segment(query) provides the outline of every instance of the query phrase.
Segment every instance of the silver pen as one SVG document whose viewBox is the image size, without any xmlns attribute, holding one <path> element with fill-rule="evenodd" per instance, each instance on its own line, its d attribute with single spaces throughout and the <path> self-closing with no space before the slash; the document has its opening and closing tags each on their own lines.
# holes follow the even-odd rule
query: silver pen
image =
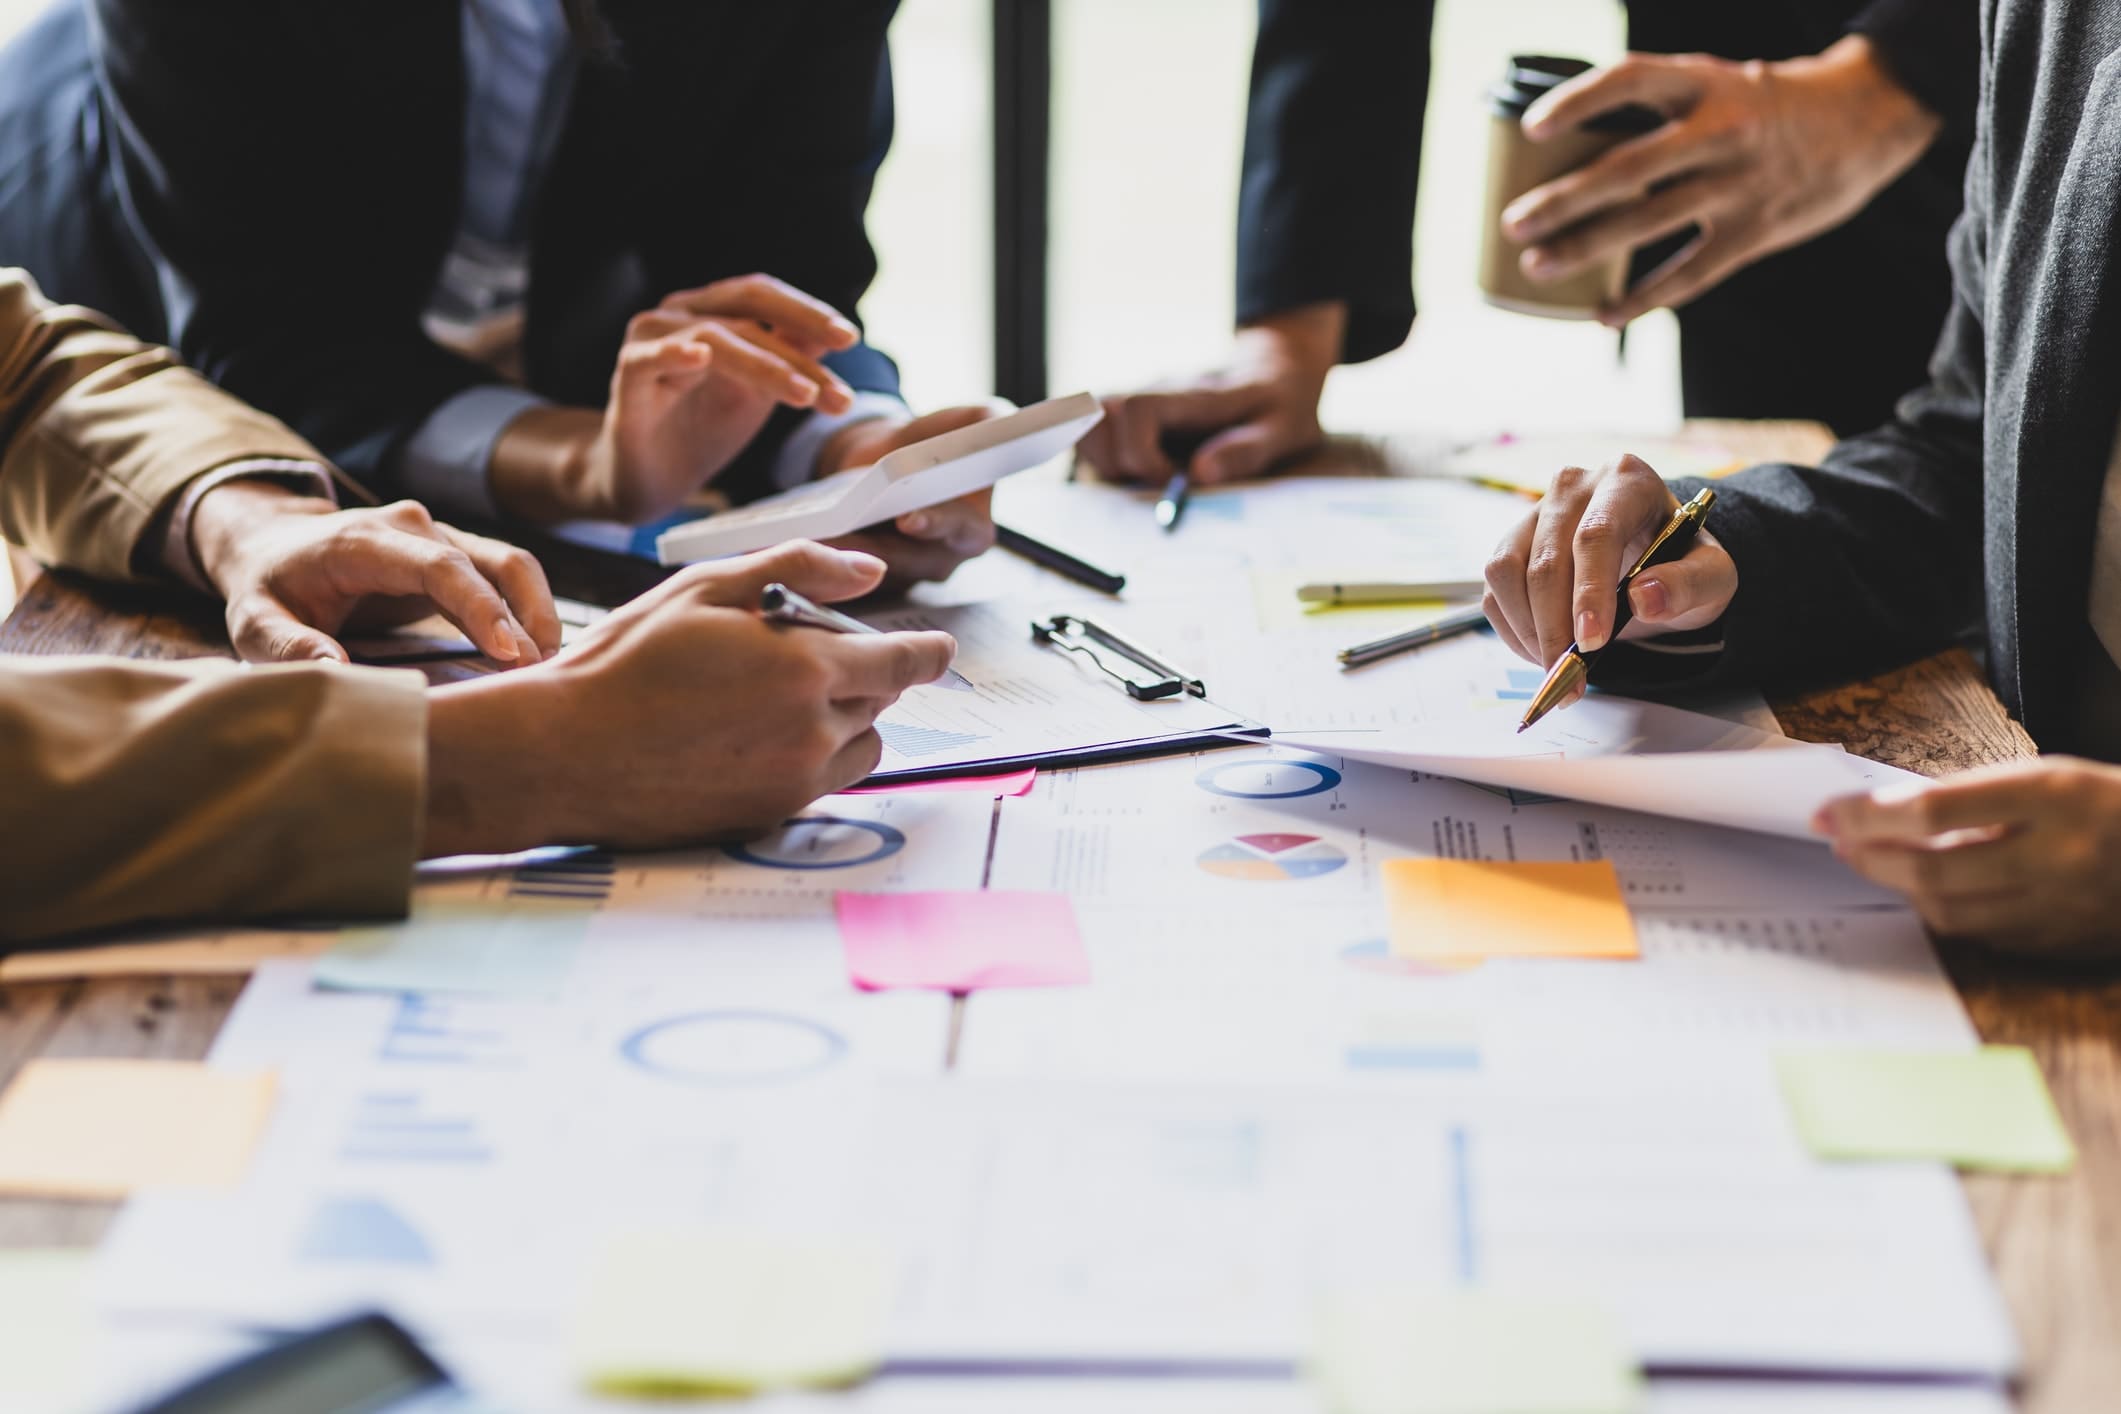
<svg viewBox="0 0 2121 1414">
<path fill-rule="evenodd" d="M 816 604 L 784 585 L 778 582 L 767 584 L 761 592 L 759 610 L 762 617 L 773 623 L 819 628 L 834 632 L 852 634 L 878 634 L 882 630 L 842 612 Z"/>
<path fill-rule="evenodd" d="M 810 627 L 843 634 L 879 635 L 885 631 L 834 609 L 816 604 L 783 584 L 776 582 L 767 584 L 761 591 L 759 613 L 767 622 L 780 625 Z M 954 668 L 950 668 L 944 676 L 964 689 L 971 689 L 973 684 Z"/>
<path fill-rule="evenodd" d="M 1337 653 L 1338 660 L 1344 668 L 1360 666 L 1484 626 L 1488 620 L 1482 608 L 1476 604 L 1461 608 L 1423 625 L 1388 637 L 1356 645 Z"/>
</svg>

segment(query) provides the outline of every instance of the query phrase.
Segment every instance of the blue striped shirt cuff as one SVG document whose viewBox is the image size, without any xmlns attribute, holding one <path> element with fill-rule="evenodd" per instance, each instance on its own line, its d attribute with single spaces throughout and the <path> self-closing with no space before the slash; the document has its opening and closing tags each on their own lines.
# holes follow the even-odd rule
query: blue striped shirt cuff
<svg viewBox="0 0 2121 1414">
<path fill-rule="evenodd" d="M 397 480 L 400 491 L 437 511 L 496 519 L 501 516 L 492 498 L 488 474 L 493 447 L 502 431 L 527 409 L 550 405 L 548 400 L 522 389 L 500 383 L 467 389 L 436 409 L 404 445 L 398 457 Z"/>
</svg>

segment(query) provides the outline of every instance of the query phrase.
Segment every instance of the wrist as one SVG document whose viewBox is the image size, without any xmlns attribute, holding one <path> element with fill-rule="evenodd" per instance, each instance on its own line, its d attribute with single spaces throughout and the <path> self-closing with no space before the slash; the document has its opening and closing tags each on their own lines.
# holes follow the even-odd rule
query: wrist
<svg viewBox="0 0 2121 1414">
<path fill-rule="evenodd" d="M 1321 387 L 1341 356 L 1346 330 L 1347 308 L 1344 302 L 1330 301 L 1282 310 L 1239 328 L 1237 340 L 1240 351 L 1250 358 L 1300 374 Z"/>
<path fill-rule="evenodd" d="M 336 508 L 332 502 L 271 481 L 250 479 L 233 479 L 208 488 L 191 508 L 186 542 L 170 546 L 169 556 L 189 555 L 209 586 L 226 599 L 239 575 L 243 553 L 262 526 L 286 516 L 331 514 Z M 182 575 L 192 566 L 169 565 L 170 569 Z"/>
<path fill-rule="evenodd" d="M 431 690 L 428 695 L 427 782 L 421 858 L 473 853 L 510 853 L 567 838 L 548 773 L 538 764 L 564 758 L 548 752 L 541 736 L 559 719 L 559 704 L 550 700 L 550 674 L 527 671 L 487 677 Z"/>
<path fill-rule="evenodd" d="M 605 418 L 593 410 L 553 406 L 531 407 L 509 422 L 495 440 L 488 469 L 489 489 L 496 507 L 510 516 L 538 523 L 583 519 L 626 519 L 608 475 L 613 459 L 605 442 Z"/>
<path fill-rule="evenodd" d="M 819 447 L 815 458 L 814 479 L 822 479 L 874 459 L 866 456 L 863 450 L 880 434 L 885 435 L 913 421 L 910 414 L 903 415 L 879 413 L 849 422 L 833 431 Z"/>
<path fill-rule="evenodd" d="M 1880 147 L 1919 154 L 1941 132 L 1943 121 L 1902 83 L 1869 35 L 1849 34 L 1816 55 L 1787 60 L 1770 66 L 1779 81 L 1798 85 L 1829 97 L 1822 110 L 1837 113 L 1846 123 L 1840 128 L 1843 144 L 1856 147 Z"/>
</svg>

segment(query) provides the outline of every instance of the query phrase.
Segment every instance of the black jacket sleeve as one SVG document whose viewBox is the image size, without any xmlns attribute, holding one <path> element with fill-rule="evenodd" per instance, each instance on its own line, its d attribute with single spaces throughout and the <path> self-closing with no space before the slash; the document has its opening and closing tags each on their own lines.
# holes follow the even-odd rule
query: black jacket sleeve
<svg viewBox="0 0 2121 1414">
<path fill-rule="evenodd" d="M 1968 205 L 1950 235 L 1953 299 L 1924 387 L 1903 398 L 1892 422 L 1834 447 L 1818 468 L 1774 464 L 1751 467 L 1721 481 L 1708 525 L 1737 561 L 1740 586 L 1720 626 L 1724 652 L 1706 660 L 1623 646 L 1600 678 L 1618 690 L 1746 682 L 1774 691 L 1793 691 L 1868 674 L 1940 649 L 1978 628 L 1984 608 L 1984 448 L 1986 204 L 1976 184 L 1968 183 Z M 1684 479 L 1674 489 L 1684 498 L 1704 483 Z"/>
<path fill-rule="evenodd" d="M 493 376 L 433 344 L 419 324 L 455 212 L 462 123 L 455 7 L 400 0 L 357 6 L 287 5 L 275 0 L 225 0 L 208 6 L 153 0 L 94 0 L 92 30 L 98 92 L 128 222 L 154 267 L 167 315 L 169 340 L 189 363 L 231 392 L 279 416 L 357 478 L 373 486 L 399 443 L 448 398 Z"/>
<path fill-rule="evenodd" d="M 590 83 L 609 91 L 605 161 L 636 168 L 644 151 L 655 159 L 627 188 L 631 237 L 636 241 L 645 301 L 754 271 L 769 274 L 826 302 L 853 320 L 879 268 L 866 228 L 866 208 L 893 135 L 893 88 L 887 37 L 897 0 L 672 5 L 663 0 L 604 0 L 603 9 L 618 43 L 616 63 L 584 76 L 576 96 L 578 114 L 586 114 Z M 770 489 L 772 462 L 803 416 L 783 409 L 716 480 L 717 487 L 743 501 Z M 854 389 L 897 396 L 899 370 L 886 354 L 865 342 L 824 361 Z M 715 61 L 713 82 L 699 79 L 704 60 Z"/>
<path fill-rule="evenodd" d="M 1945 123 L 1946 134 L 1959 141 L 1972 133 L 1977 103 L 1981 37 L 1978 0 L 1871 0 L 1850 23 L 1850 32 L 1867 36 L 1900 83 Z"/>
<path fill-rule="evenodd" d="M 1260 0 L 1241 183 L 1236 314 L 1241 324 L 1302 304 L 1339 300 L 1349 305 L 1343 360 L 1362 361 L 1390 351 L 1404 342 L 1413 321 L 1412 232 L 1430 62 L 1431 0 Z"/>
</svg>

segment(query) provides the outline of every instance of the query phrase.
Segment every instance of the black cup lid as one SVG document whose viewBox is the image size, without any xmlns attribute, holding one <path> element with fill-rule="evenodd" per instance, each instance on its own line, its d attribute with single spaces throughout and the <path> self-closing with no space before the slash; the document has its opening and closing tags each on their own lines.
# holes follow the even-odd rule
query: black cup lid
<svg viewBox="0 0 2121 1414">
<path fill-rule="evenodd" d="M 1503 81 L 1489 89 L 1490 110 L 1498 116 L 1519 118 L 1545 94 L 1572 78 L 1590 71 L 1595 66 L 1581 59 L 1540 55 L 1512 55 Z M 1622 105 L 1592 118 L 1582 126 L 1590 131 L 1629 134 L 1648 132 L 1665 121 L 1659 112 L 1639 105 Z"/>
</svg>

